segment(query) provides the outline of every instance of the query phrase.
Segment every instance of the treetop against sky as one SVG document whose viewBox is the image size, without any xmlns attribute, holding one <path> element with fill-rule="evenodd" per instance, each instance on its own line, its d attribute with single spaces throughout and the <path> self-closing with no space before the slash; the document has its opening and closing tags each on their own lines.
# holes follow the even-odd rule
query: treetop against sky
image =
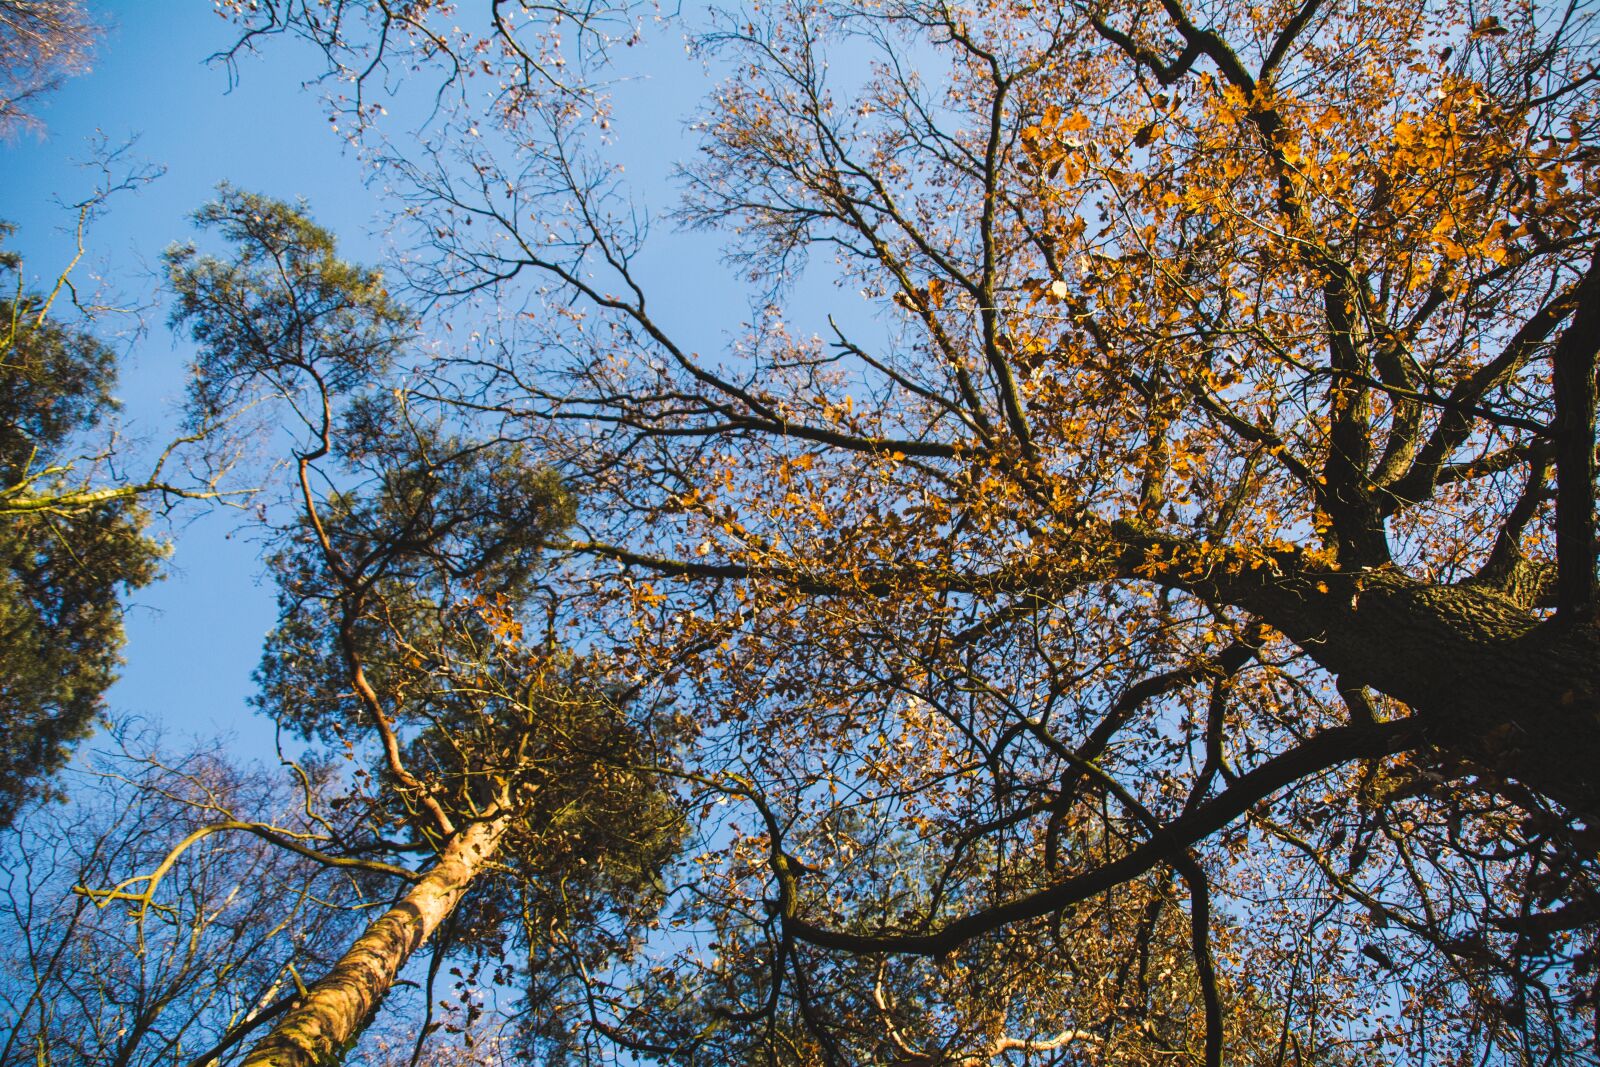
<svg viewBox="0 0 1600 1067">
<path fill-rule="evenodd" d="M 71 206 L 94 192 L 100 177 L 95 164 L 100 147 L 128 146 L 125 168 L 158 170 L 161 176 L 101 213 L 88 240 L 84 281 L 94 293 L 140 312 L 101 321 L 124 359 L 117 389 L 129 434 L 152 446 L 170 426 L 187 380 L 188 342 L 167 329 L 165 298 L 158 293 L 160 250 L 196 235 L 189 218 L 226 181 L 290 200 L 303 197 L 348 248 L 371 260 L 385 255 L 393 214 L 367 182 L 372 172 L 330 128 L 317 86 L 304 84 L 321 71 L 305 56 L 242 57 L 235 74 L 212 60 L 237 42 L 236 30 L 203 5 L 92 4 L 102 34 L 88 70 L 66 80 L 37 103 L 42 129 L 21 131 L 4 143 L 11 188 L 2 217 L 18 227 L 6 246 L 22 254 L 30 281 L 48 280 L 69 261 L 73 245 L 62 234 L 76 222 Z M 187 548 L 172 560 L 167 579 L 141 591 L 127 620 L 132 650 L 119 683 L 118 706 L 189 732 L 240 731 L 252 746 L 270 745 L 271 732 L 239 712 L 252 687 L 248 676 L 259 656 L 259 639 L 271 622 L 271 595 L 257 583 L 249 539 L 229 538 L 238 517 L 184 514 L 176 531 Z M 701 88 L 685 60 L 679 34 L 663 28 L 648 73 L 623 88 L 634 104 L 628 150 L 636 171 L 667 181 L 670 153 L 650 150 L 652 141 L 677 144 Z M 742 300 L 709 241 L 687 241 L 693 272 L 680 269 L 686 252 L 681 247 L 657 274 L 688 298 L 716 290 L 736 307 Z M 193 682 L 175 693 L 169 683 L 175 672 Z M 659 188 L 658 210 L 672 203 L 666 189 Z"/>
<path fill-rule="evenodd" d="M 788 3 L 694 10 L 503 3 L 227 3 L 202 30 L 162 33 L 238 77 L 233 96 L 184 92 L 141 149 L 172 144 L 167 177 L 108 204 L 93 242 L 126 241 L 166 271 L 152 320 L 170 311 L 185 372 L 167 378 L 123 362 L 132 397 L 175 404 L 174 429 L 129 404 L 156 443 L 183 432 L 200 494 L 233 491 L 195 529 L 247 530 L 254 545 L 177 537 L 168 615 L 201 616 L 208 584 L 182 578 L 185 564 L 266 575 L 277 599 L 165 654 L 241 653 L 214 716 L 252 705 L 295 742 L 279 774 L 300 805 L 202 801 L 211 770 L 163 794 L 200 813 L 164 863 L 105 875 L 77 895 L 150 923 L 169 869 L 204 870 L 203 842 L 235 833 L 306 860 L 323 905 L 365 912 L 246 1012 L 205 1032 L 252 1065 L 372 1055 L 402 1033 L 408 1058 L 584 1055 L 698 1063 L 1559 1062 L 1596 1056 L 1600 679 L 1594 495 L 1600 288 L 1596 15 L 1587 4 L 1430 2 Z M 383 1001 L 411 973 L 430 990 L 447 964 L 461 980 L 464 1038 Z M 162 701 L 177 668 L 133 626 L 127 681 L 109 699 Z M 28 292 L 44 289 L 70 248 L 21 211 Z M 163 234 L 114 236 L 122 215 L 204 175 Z M 56 90 L 61 118 L 96 112 L 89 74 Z M 157 504 L 110 463 L 95 476 Z M 468 1007 L 474 982 L 499 988 L 490 1010 Z"/>
</svg>

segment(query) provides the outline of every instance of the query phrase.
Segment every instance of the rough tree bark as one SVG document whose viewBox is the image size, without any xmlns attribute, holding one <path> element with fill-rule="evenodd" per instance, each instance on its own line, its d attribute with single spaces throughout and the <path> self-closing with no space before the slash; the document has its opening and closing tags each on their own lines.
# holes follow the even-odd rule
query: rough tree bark
<svg viewBox="0 0 1600 1067">
<path fill-rule="evenodd" d="M 247 1056 L 242 1067 L 309 1067 L 338 1062 L 344 1051 L 368 1023 L 410 955 L 424 943 L 461 900 L 467 889 L 498 851 L 511 820 L 505 814 L 468 825 L 453 836 L 430 869 L 391 909 L 373 923 L 334 966 Z"/>
<path fill-rule="evenodd" d="M 1588 618 L 1542 618 L 1507 597 L 1466 584 L 1445 585 L 1422 582 L 1389 565 L 1351 573 L 1307 564 L 1298 553 L 1285 553 L 1271 564 L 1235 573 L 1200 569 L 1183 559 L 1187 546 L 1179 540 L 1141 534 L 1127 527 L 1119 531 L 1127 547 L 1124 569 L 1140 568 L 1158 582 L 1245 608 L 1286 635 L 1330 673 L 1398 699 L 1413 709 L 1428 730 L 1428 743 L 1464 757 L 1486 769 L 1521 781 L 1594 824 L 1600 821 L 1600 628 Z M 1155 547 L 1177 563 L 1152 569 L 1145 557 Z"/>
</svg>

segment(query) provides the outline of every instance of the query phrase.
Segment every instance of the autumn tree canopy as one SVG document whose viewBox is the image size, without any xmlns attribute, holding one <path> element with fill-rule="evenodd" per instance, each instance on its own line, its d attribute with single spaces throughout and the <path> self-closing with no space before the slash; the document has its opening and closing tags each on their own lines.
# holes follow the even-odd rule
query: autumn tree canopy
<svg viewBox="0 0 1600 1067">
<path fill-rule="evenodd" d="M 868 1031 L 892 1059 L 894 1012 L 862 987 L 874 959 L 933 998 L 929 1058 L 1076 1056 L 1057 1031 L 1128 1041 L 1127 992 L 1047 999 L 1089 932 L 1136 960 L 1175 938 L 1190 963 L 1163 976 L 1196 1006 L 1164 1045 L 1215 1061 L 1247 1055 L 1240 1008 L 1271 1013 L 1278 1061 L 1388 1050 L 1568 1057 L 1593 1046 L 1596 892 L 1590 835 L 1600 808 L 1600 631 L 1595 623 L 1594 430 L 1600 284 L 1596 255 L 1596 26 L 1584 4 L 1149 2 L 1091 4 L 797 3 L 717 14 L 694 43 L 721 83 L 708 95 L 676 218 L 724 235 L 727 252 L 769 298 L 751 315 L 699 307 L 734 336 L 721 354 L 680 336 L 649 285 L 648 243 L 607 145 L 604 94 L 524 78 L 546 37 L 515 38 L 503 20 L 429 37 L 431 4 L 355 8 L 336 65 L 447 79 L 462 107 L 417 150 L 369 139 L 404 191 L 418 246 L 411 284 L 469 316 L 496 308 L 489 335 L 437 371 L 459 404 L 546 449 L 585 504 L 567 576 L 590 594 L 588 620 L 632 645 L 637 676 L 677 690 L 716 724 L 702 786 L 744 810 L 700 917 L 741 934 L 677 972 L 733 999 L 722 1018 L 797 1018 L 821 1060 L 852 1061 L 850 1033 Z M 1020 939 L 1039 954 L 1008 958 L 1008 996 L 951 980 L 971 951 L 1005 954 Z M 835 316 L 788 294 L 806 261 L 838 284 Z M 743 966 L 757 991 L 728 992 L 724 976 Z M 1144 892 L 1155 919 L 1116 909 Z M 1188 913 L 1181 932 L 1156 921 L 1171 907 Z"/>
<path fill-rule="evenodd" d="M 683 295 L 673 235 L 624 167 L 629 45 L 648 44 L 637 9 L 487 1 L 229 3 L 244 53 L 298 35 L 327 60 L 335 119 L 381 173 L 402 251 L 392 277 L 347 263 L 301 208 L 230 190 L 200 216 L 229 247 L 169 253 L 178 317 L 202 347 L 191 401 L 202 421 L 264 406 L 293 480 L 265 513 L 282 610 L 260 670 L 260 704 L 288 728 L 351 754 L 338 813 L 295 838 L 248 818 L 221 826 L 388 885 L 393 904 L 287 1007 L 245 1062 L 306 1064 L 348 1049 L 420 943 L 475 962 L 517 959 L 519 1050 L 664 1062 L 796 1064 L 1566 1062 L 1596 1056 L 1600 989 L 1600 618 L 1596 618 L 1595 435 L 1600 269 L 1596 182 L 1600 28 L 1586 2 L 1230 0 L 784 2 L 681 15 L 709 81 L 671 221 L 715 236 L 753 295 L 748 309 Z M 415 130 L 385 121 L 385 94 L 426 105 Z M 81 887 L 109 906 L 132 890 Z"/>
</svg>

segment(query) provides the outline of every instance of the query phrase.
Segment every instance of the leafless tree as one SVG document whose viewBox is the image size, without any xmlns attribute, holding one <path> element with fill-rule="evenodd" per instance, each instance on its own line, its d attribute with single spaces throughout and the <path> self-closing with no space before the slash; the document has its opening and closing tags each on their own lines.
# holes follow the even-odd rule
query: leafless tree
<svg viewBox="0 0 1600 1067">
<path fill-rule="evenodd" d="M 137 738 L 119 751 L 93 756 L 71 773 L 73 800 L 33 803 L 0 840 L 0 945 L 0 1065 L 116 1067 L 220 1063 L 228 1050 L 284 1012 L 301 987 L 300 973 L 317 973 L 328 964 L 328 952 L 373 903 L 370 886 L 251 835 L 206 835 L 206 829 L 241 813 L 272 814 L 284 833 L 296 832 L 308 794 L 287 795 L 280 775 L 234 766 L 205 749 L 174 756 L 146 749 L 148 738 Z M 175 839 L 193 840 L 179 864 L 160 869 Z M 121 884 L 120 893 L 95 895 L 85 888 Z M 130 870 L 161 874 L 131 883 L 122 880 Z M 324 776 L 304 779 L 314 792 Z"/>
</svg>

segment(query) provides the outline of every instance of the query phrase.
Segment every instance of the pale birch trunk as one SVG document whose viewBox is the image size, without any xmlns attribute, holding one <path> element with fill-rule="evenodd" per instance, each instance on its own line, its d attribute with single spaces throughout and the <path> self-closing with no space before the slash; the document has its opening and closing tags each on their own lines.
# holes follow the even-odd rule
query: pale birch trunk
<svg viewBox="0 0 1600 1067">
<path fill-rule="evenodd" d="M 242 1067 L 315 1067 L 339 1061 L 351 1041 L 369 1022 L 410 955 L 426 941 L 460 901 L 472 882 L 497 852 L 511 820 L 503 815 L 470 825 L 453 836 L 432 867 L 388 912 L 371 924 L 326 976 L 311 986 L 303 1002 L 293 1007 L 244 1060 Z"/>
</svg>

